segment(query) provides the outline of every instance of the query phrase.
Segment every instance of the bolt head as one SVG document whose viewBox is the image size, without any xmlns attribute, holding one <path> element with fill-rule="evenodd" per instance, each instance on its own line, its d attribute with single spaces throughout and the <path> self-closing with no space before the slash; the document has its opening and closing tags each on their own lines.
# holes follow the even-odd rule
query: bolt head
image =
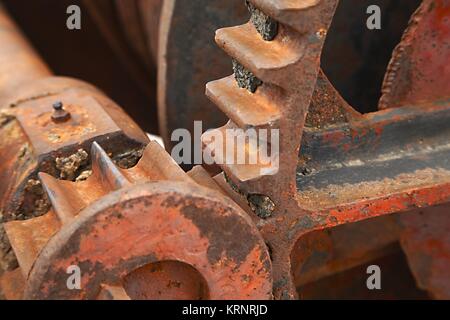
<svg viewBox="0 0 450 320">
<path fill-rule="evenodd" d="M 54 111 L 51 117 L 54 122 L 62 122 L 67 121 L 71 117 L 70 113 L 65 110 L 64 111 L 63 104 L 61 101 L 58 101 L 54 103 L 53 106 Z"/>
<path fill-rule="evenodd" d="M 54 103 L 53 106 L 54 110 L 62 110 L 63 108 L 63 103 L 60 101 L 58 101 Z"/>
</svg>

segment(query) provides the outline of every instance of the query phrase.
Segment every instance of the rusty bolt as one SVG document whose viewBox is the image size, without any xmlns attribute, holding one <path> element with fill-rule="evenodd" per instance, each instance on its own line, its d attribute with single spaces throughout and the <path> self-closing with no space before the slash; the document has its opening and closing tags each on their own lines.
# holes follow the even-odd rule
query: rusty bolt
<svg viewBox="0 0 450 320">
<path fill-rule="evenodd" d="M 53 106 L 54 111 L 52 115 L 52 120 L 55 122 L 63 122 L 67 121 L 71 117 L 70 113 L 65 110 L 64 111 L 63 104 L 61 101 L 58 101 L 54 103 Z"/>
</svg>

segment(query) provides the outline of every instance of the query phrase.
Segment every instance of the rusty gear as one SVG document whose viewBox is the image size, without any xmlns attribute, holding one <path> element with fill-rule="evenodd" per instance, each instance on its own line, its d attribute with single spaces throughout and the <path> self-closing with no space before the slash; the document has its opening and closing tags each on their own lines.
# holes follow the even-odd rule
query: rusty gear
<svg viewBox="0 0 450 320">
<path fill-rule="evenodd" d="M 226 126 L 204 134 L 202 138 L 205 151 L 213 156 L 224 172 L 229 190 L 248 201 L 252 195 L 262 195 L 274 202 L 274 211 L 268 216 L 260 216 L 251 203 L 260 231 L 271 249 L 274 269 L 274 295 L 276 299 L 288 299 L 298 297 L 297 287 L 352 266 L 352 257 L 361 255 L 361 246 L 333 253 L 341 235 L 349 242 L 361 242 L 362 238 L 341 234 L 322 247 L 323 239 L 309 240 L 312 235 L 324 236 L 322 230 L 332 230 L 369 221 L 374 227 L 383 221 L 381 216 L 446 203 L 450 200 L 448 151 L 445 146 L 449 138 L 448 110 L 449 77 L 442 64 L 448 63 L 448 46 L 444 35 L 448 33 L 448 1 L 425 1 L 412 19 L 410 27 L 395 52 L 387 74 L 380 105 L 382 109 L 402 106 L 398 109 L 387 109 L 373 114 L 361 115 L 346 104 L 319 69 L 320 52 L 338 1 L 290 1 L 248 0 L 260 15 L 264 14 L 278 22 L 278 34 L 269 42 L 254 19 L 244 25 L 221 29 L 216 32 L 216 42 L 233 59 L 262 82 L 248 90 L 232 76 L 208 83 L 205 94 L 231 119 Z M 411 231 L 421 227 L 420 220 L 404 213 L 400 218 L 408 221 L 402 230 L 385 236 L 377 235 L 365 252 L 381 247 L 401 237 L 403 247 L 420 286 L 441 298 L 450 296 L 445 284 L 449 283 L 446 271 L 438 273 L 441 265 L 447 265 L 448 238 L 443 231 L 434 236 L 441 249 L 436 251 L 423 245 L 420 256 L 412 250 L 412 243 L 431 236 L 424 230 L 419 235 Z M 236 164 L 222 161 L 223 150 L 215 136 L 227 138 L 226 129 L 279 129 L 279 168 L 267 171 L 263 163 Z M 246 160 L 270 147 L 269 138 L 265 147 L 248 141 Z M 437 225 L 447 226 L 447 218 L 430 209 L 428 216 Z M 396 229 L 397 222 L 386 222 L 385 229 Z M 437 58 L 431 64 L 424 56 Z M 318 261 L 314 259 L 319 254 L 325 256 Z M 444 74 L 434 71 L 444 68 Z"/>
<path fill-rule="evenodd" d="M 335 290 L 354 291 L 357 280 L 350 271 L 401 249 L 418 286 L 437 299 L 450 298 L 449 249 L 450 154 L 448 44 L 450 5 L 447 0 L 424 0 L 414 15 L 388 66 L 377 113 L 360 114 L 342 98 L 320 67 L 321 52 L 339 0 L 236 0 L 236 21 L 249 9 L 247 24 L 217 30 L 216 42 L 231 58 L 228 64 L 214 66 L 214 73 L 233 68 L 233 75 L 206 84 L 206 95 L 230 119 L 226 125 L 202 135 L 203 150 L 217 161 L 217 167 L 195 167 L 186 174 L 160 145 L 148 139 L 145 133 L 112 101 L 96 88 L 79 80 L 53 76 L 2 9 L 0 11 L 0 150 L 1 154 L 0 217 L 4 223 L 0 229 L 0 267 L 8 271 L 0 275 L 0 290 L 8 299 L 283 299 L 323 297 Z M 114 50 L 142 86 L 146 72 L 153 73 L 156 61 L 159 65 L 160 125 L 167 143 L 169 129 L 196 118 L 206 105 L 199 96 L 198 79 L 212 74 L 204 71 L 206 61 L 216 61 L 203 21 L 216 25 L 229 23 L 228 13 L 220 15 L 224 3 L 205 3 L 168 0 L 105 0 L 86 3 Z M 245 136 L 245 159 L 255 159 L 254 155 L 271 153 L 278 167 L 263 162 L 238 164 L 223 160 L 240 152 L 226 149 L 214 136 L 226 136 L 227 128 L 244 135 L 246 129 L 268 129 L 270 133 L 262 145 Z M 73 291 L 67 287 L 68 270 L 75 266 L 81 270 L 81 289 Z M 344 284 L 326 284 L 327 279 L 340 274 L 348 277 Z M 106 20 L 118 18 L 122 27 L 109 30 Z M 194 27 L 198 28 L 186 38 L 186 26 Z M 162 10 L 160 34 L 155 33 Z M 209 175 L 219 168 L 222 172 L 213 178 Z M 278 134 L 280 144 L 278 149 L 273 144 Z M 198 101 L 194 109 L 182 110 Z M 210 117 L 219 123 L 223 116 Z M 173 58 L 185 54 L 181 62 Z"/>
</svg>

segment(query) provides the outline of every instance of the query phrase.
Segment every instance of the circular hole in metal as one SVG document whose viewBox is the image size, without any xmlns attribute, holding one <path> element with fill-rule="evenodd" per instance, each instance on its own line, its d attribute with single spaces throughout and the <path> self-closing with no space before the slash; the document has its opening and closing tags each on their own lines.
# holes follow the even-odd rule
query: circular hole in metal
<svg viewBox="0 0 450 320">
<path fill-rule="evenodd" d="M 204 300 L 209 298 L 209 291 L 206 281 L 200 273 L 193 267 L 185 263 L 177 261 L 162 261 L 148 264 L 135 270 L 123 278 L 123 286 L 129 297 L 133 300 Z"/>
</svg>

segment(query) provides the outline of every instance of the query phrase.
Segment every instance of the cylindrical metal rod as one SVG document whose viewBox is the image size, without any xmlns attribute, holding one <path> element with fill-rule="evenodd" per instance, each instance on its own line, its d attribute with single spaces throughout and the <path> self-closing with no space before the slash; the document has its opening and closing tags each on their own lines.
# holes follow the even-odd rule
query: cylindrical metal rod
<svg viewBox="0 0 450 320">
<path fill-rule="evenodd" d="M 51 71 L 34 50 L 23 35 L 16 25 L 9 16 L 5 8 L 0 3 L 0 96 L 3 96 L 11 92 L 21 85 L 34 80 L 51 75 Z"/>
</svg>

